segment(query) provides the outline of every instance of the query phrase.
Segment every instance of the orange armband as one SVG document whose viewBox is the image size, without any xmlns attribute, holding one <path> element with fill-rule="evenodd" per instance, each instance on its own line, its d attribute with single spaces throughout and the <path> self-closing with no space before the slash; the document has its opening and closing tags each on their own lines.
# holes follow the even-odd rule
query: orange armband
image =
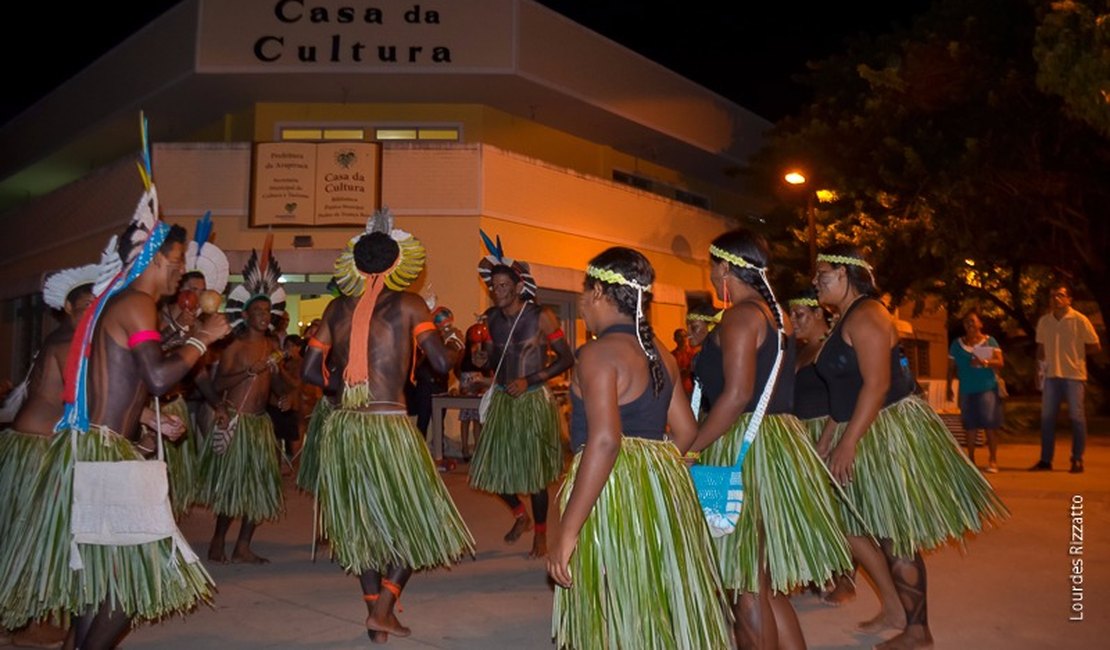
<svg viewBox="0 0 1110 650">
<path fill-rule="evenodd" d="M 318 340 L 318 339 L 314 337 L 310 337 L 307 343 L 308 347 L 314 348 L 319 350 L 326 355 L 329 350 L 331 346 Z"/>
<path fill-rule="evenodd" d="M 413 329 L 413 337 L 415 338 L 428 331 L 433 331 L 437 329 L 433 323 L 429 321 L 425 321 L 416 325 Z"/>
</svg>

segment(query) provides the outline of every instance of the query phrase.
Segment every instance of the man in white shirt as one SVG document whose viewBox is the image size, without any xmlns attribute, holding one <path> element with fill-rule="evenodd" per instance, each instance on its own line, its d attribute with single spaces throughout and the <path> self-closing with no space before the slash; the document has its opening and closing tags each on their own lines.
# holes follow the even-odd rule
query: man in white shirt
<svg viewBox="0 0 1110 650">
<path fill-rule="evenodd" d="M 1084 472 L 1083 459 L 1086 437 L 1086 422 L 1084 406 L 1084 392 L 1087 376 L 1086 357 L 1100 351 L 1099 339 L 1090 321 L 1081 313 L 1071 308 L 1071 289 L 1065 284 L 1058 282 L 1050 286 L 1050 311 L 1039 319 L 1036 332 L 1037 358 L 1044 376 L 1041 422 L 1042 447 L 1040 460 L 1029 470 L 1034 471 L 1051 470 L 1055 444 L 1055 429 L 1057 414 L 1062 400 L 1067 399 L 1073 434 L 1070 473 Z"/>
</svg>

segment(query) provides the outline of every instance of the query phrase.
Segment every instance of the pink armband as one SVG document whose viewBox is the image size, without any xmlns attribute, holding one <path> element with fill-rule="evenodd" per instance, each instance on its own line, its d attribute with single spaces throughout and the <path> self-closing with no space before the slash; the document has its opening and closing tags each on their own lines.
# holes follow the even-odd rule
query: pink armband
<svg viewBox="0 0 1110 650">
<path fill-rule="evenodd" d="M 133 349 L 144 342 L 153 341 L 160 343 L 162 339 L 161 335 L 158 331 L 152 330 L 145 330 L 134 333 L 128 338 L 128 345 L 129 349 Z"/>
<path fill-rule="evenodd" d="M 551 342 L 555 341 L 565 336 L 564 332 L 560 327 L 547 336 L 547 340 Z"/>
</svg>

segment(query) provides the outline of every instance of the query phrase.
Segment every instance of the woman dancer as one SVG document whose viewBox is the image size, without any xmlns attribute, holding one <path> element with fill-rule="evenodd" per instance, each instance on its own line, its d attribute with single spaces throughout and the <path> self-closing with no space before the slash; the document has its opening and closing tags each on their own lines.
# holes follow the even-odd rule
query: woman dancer
<svg viewBox="0 0 1110 650">
<path fill-rule="evenodd" d="M 986 481 L 962 453 L 942 421 L 922 399 L 914 395 L 915 381 L 901 352 L 891 315 L 877 299 L 878 293 L 870 265 L 856 248 L 837 245 L 818 256 L 814 281 L 820 302 L 833 308 L 841 315 L 818 355 L 815 367 L 830 389 L 830 420 L 818 444 L 818 452 L 827 456 L 830 472 L 843 485 L 851 503 L 863 518 L 863 525 L 853 516 L 844 517 L 858 560 L 871 575 L 879 574 L 885 558 L 904 612 L 884 608 L 875 622 L 901 628 L 901 613 L 905 616 L 905 630 L 879 646 L 882 650 L 931 647 L 932 640 L 927 621 L 925 566 L 920 552 L 982 529 L 985 522 L 999 520 L 1009 513 Z M 879 540 L 883 556 L 868 556 L 870 545 L 861 543 L 869 534 Z"/>
<path fill-rule="evenodd" d="M 723 467 L 736 464 L 748 424 L 765 389 L 772 391 L 766 412 L 748 452 L 741 460 L 745 502 L 734 532 L 714 540 L 722 582 L 733 594 L 737 638 L 741 647 L 804 648 L 804 639 L 788 596 L 793 590 L 809 583 L 824 584 L 836 573 L 851 570 L 851 558 L 826 472 L 792 412 L 795 348 L 791 330 L 767 280 L 769 253 L 764 238 L 742 229 L 723 234 L 710 245 L 711 281 L 727 308 L 714 332 L 704 342 L 697 368 L 705 395 L 712 405 L 692 449 L 706 449 L 700 462 Z M 782 372 L 772 379 L 773 369 L 780 354 Z"/>
<path fill-rule="evenodd" d="M 682 389 L 675 360 L 657 341 L 645 316 L 649 309 L 654 271 L 646 259 L 636 251 L 620 247 L 608 249 L 590 261 L 579 307 L 589 329 L 600 334 L 580 350 L 572 384 L 571 441 L 577 453 L 560 496 L 562 516 L 558 537 L 549 552 L 548 571 L 557 582 L 552 629 L 558 648 L 729 648 L 730 636 L 724 593 L 714 568 L 708 533 L 687 471 L 679 456 L 696 436 L 696 425 Z M 675 445 L 665 439 L 663 430 L 669 422 Z"/>
</svg>

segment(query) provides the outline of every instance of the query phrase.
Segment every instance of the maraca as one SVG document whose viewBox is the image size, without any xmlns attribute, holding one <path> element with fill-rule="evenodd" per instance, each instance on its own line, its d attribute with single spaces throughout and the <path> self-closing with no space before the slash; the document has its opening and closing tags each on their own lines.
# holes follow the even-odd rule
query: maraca
<svg viewBox="0 0 1110 650">
<path fill-rule="evenodd" d="M 222 296 L 217 292 L 210 290 L 204 290 L 199 297 L 199 303 L 202 311 L 206 314 L 213 314 L 218 311 L 222 302 Z"/>
<path fill-rule="evenodd" d="M 195 313 L 198 305 L 198 297 L 195 291 L 189 290 L 184 290 L 177 293 L 176 305 L 184 312 Z"/>
</svg>

